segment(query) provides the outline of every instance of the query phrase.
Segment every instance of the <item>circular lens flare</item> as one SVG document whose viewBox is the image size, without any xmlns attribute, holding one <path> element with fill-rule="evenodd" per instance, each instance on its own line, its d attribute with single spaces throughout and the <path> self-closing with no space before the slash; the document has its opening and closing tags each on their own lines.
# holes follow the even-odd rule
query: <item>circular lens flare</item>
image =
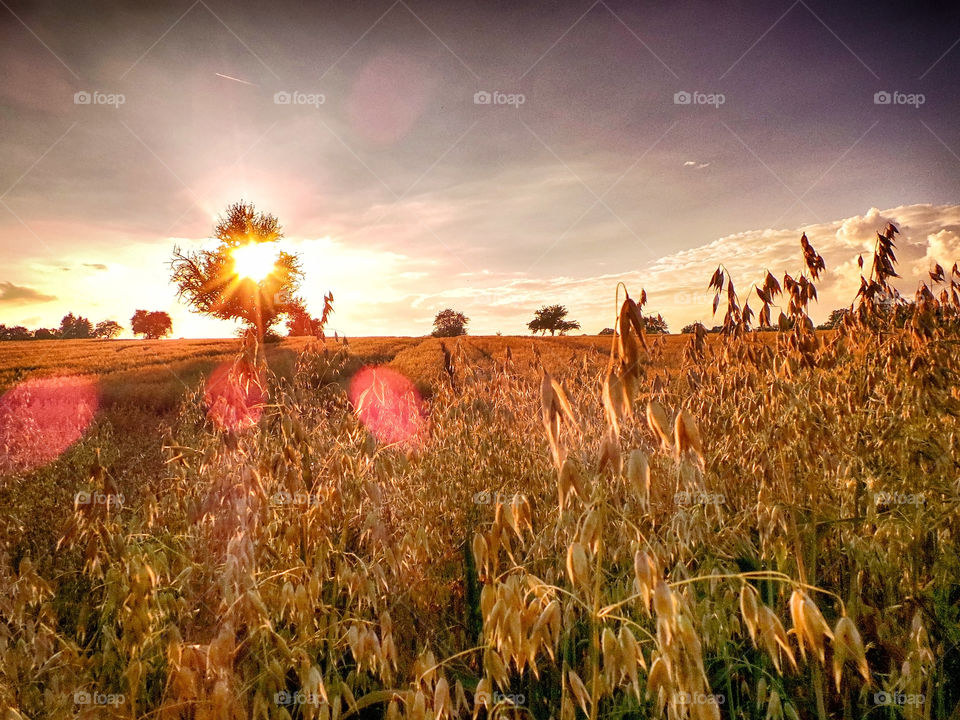
<svg viewBox="0 0 960 720">
<path fill-rule="evenodd" d="M 0 473 L 21 472 L 34 470 L 56 459 L 85 433 L 95 416 L 99 403 L 96 379 L 84 376 L 56 376 L 25 380 L 0 397 Z"/>
<path fill-rule="evenodd" d="M 389 368 L 366 366 L 356 373 L 350 383 L 349 397 L 361 421 L 378 441 L 388 444 L 419 444 L 423 438 L 425 427 L 425 413 L 421 396 L 412 382 L 400 373 Z"/>
<path fill-rule="evenodd" d="M 232 249 L 231 254 L 234 261 L 234 269 L 238 276 L 248 278 L 256 282 L 260 282 L 273 271 L 278 258 L 279 251 L 275 242 L 264 242 L 260 243 L 252 242 Z"/>
</svg>

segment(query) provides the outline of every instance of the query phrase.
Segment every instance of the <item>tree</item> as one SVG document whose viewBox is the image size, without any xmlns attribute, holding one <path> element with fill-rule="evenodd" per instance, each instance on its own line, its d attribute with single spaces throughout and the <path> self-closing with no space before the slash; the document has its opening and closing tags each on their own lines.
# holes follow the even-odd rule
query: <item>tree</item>
<svg viewBox="0 0 960 720">
<path fill-rule="evenodd" d="M 826 322 L 818 326 L 817 329 L 824 330 L 835 329 L 840 325 L 846 315 L 850 312 L 850 308 L 843 308 L 839 309 L 836 309 L 831 312 Z"/>
<path fill-rule="evenodd" d="M 613 328 L 607 327 L 600 331 L 599 335 L 602 336 L 606 336 L 613 335 L 615 334 L 615 330 Z"/>
<path fill-rule="evenodd" d="M 435 337 L 453 337 L 466 335 L 466 326 L 470 320 L 462 313 L 449 308 L 438 312 L 433 323 L 434 327 L 432 334 Z"/>
<path fill-rule="evenodd" d="M 5 341 L 10 341 L 29 340 L 33 337 L 30 331 L 24 326 L 18 326 L 8 327 L 4 325 L 0 325 L 0 340 Z"/>
<path fill-rule="evenodd" d="M 151 312 L 137 309 L 131 319 L 131 330 L 134 335 L 144 335 L 146 339 L 159 339 L 172 333 L 172 321 L 168 313 L 161 311 L 155 311 Z"/>
<path fill-rule="evenodd" d="M 681 331 L 682 334 L 691 334 L 696 332 L 698 326 L 702 326 L 702 323 L 696 322 L 687 325 L 682 328 Z"/>
<path fill-rule="evenodd" d="M 668 334 L 669 332 L 666 321 L 659 314 L 655 317 L 651 317 L 647 316 L 643 317 L 644 327 L 645 331 L 652 334 Z"/>
<path fill-rule="evenodd" d="M 97 324 L 93 332 L 94 337 L 108 339 L 114 338 L 121 334 L 123 328 L 116 321 L 110 320 L 106 320 Z"/>
<path fill-rule="evenodd" d="M 213 238 L 219 243 L 214 249 L 186 253 L 175 247 L 171 263 L 172 281 L 178 288 L 178 296 L 186 301 L 196 312 L 218 318 L 245 322 L 262 338 L 267 330 L 296 305 L 304 305 L 295 295 L 303 275 L 298 256 L 278 249 L 275 244 L 284 236 L 276 216 L 256 210 L 254 204 L 241 201 L 229 206 L 214 228 Z M 246 262 L 252 257 L 255 262 L 251 265 Z"/>
<path fill-rule="evenodd" d="M 37 340 L 49 340 L 57 338 L 57 334 L 56 330 L 45 328 L 39 328 L 33 332 L 33 338 Z"/>
<path fill-rule="evenodd" d="M 91 323 L 88 319 L 81 316 L 74 316 L 73 313 L 69 313 L 62 318 L 59 330 L 59 337 L 63 339 L 84 339 L 93 337 L 93 327 Z"/>
<path fill-rule="evenodd" d="M 329 292 L 324 298 L 324 309 L 321 317 L 311 317 L 304 305 L 297 303 L 293 303 L 287 313 L 288 319 L 286 324 L 289 337 L 306 336 L 325 338 L 324 330 L 327 320 L 332 310 L 333 295 Z"/>
<path fill-rule="evenodd" d="M 572 321 L 564 320 L 569 311 L 562 305 L 554 305 L 550 306 L 544 306 L 535 312 L 535 318 L 526 325 L 532 333 L 539 332 L 543 334 L 548 330 L 553 337 L 557 331 L 562 335 L 571 330 L 580 328 L 580 323 L 577 321 Z"/>
</svg>

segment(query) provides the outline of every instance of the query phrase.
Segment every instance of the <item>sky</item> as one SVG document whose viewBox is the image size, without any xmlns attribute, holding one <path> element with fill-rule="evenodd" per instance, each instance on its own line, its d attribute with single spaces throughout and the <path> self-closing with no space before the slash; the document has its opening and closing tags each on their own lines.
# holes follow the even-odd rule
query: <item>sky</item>
<svg viewBox="0 0 960 720">
<path fill-rule="evenodd" d="M 721 263 L 744 293 L 766 273 L 801 272 L 800 234 L 805 231 L 827 263 L 814 320 L 850 303 L 859 285 L 858 254 L 872 252 L 874 235 L 889 220 L 900 226 L 901 288 L 910 293 L 932 264 L 960 261 L 960 6 L 948 2 L 844 3 L 817 0 L 621 2 L 418 2 L 228 3 L 218 0 L 141 3 L 0 1 L 0 324 L 52 327 L 68 312 L 127 325 L 135 309 L 168 311 L 177 337 L 230 337 L 237 326 L 190 313 L 168 281 L 172 248 L 210 248 L 213 223 L 228 204 L 243 199 L 280 218 L 286 248 L 301 255 L 306 276 L 301 293 L 317 315 L 328 290 L 336 297 L 329 330 L 348 335 L 426 335 L 437 311 L 450 306 L 467 314 L 471 334 L 522 334 L 538 306 L 562 302 L 591 334 L 613 324 L 616 284 L 623 280 L 634 297 L 646 288 L 649 312 L 662 314 L 674 332 L 695 319 L 714 325 L 706 283 Z"/>
</svg>

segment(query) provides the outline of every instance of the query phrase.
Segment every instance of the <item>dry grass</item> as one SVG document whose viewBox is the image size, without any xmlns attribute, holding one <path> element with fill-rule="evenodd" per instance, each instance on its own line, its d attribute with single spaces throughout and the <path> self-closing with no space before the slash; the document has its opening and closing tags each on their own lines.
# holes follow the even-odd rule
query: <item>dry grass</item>
<svg viewBox="0 0 960 720">
<path fill-rule="evenodd" d="M 1 521 L 5 552 L 0 563 L 0 702 L 30 717 L 272 718 L 627 717 L 711 718 L 953 717 L 960 702 L 960 562 L 956 554 L 960 455 L 960 327 L 955 299 L 922 296 L 902 329 L 865 294 L 864 307 L 835 334 L 815 336 L 803 321 L 808 284 L 786 284 L 795 329 L 778 334 L 751 334 L 735 291 L 728 292 L 726 336 L 641 338 L 626 306 L 617 338 L 521 338 L 403 339 L 304 346 L 286 375 L 263 371 L 269 396 L 255 425 L 239 431 L 214 425 L 199 381 L 159 427 L 159 461 L 145 470 L 119 460 L 131 439 L 103 420 L 65 456 L 40 472 L 5 477 L 3 502 L 15 507 L 37 482 L 55 482 L 59 513 L 41 534 L 21 510 Z M 375 357 L 430 391 L 380 408 L 421 414 L 424 431 L 383 444 L 360 420 L 383 387 L 352 406 L 344 387 L 356 369 Z M 78 489 L 105 498 L 123 495 L 124 504 L 68 502 Z M 93 693 L 107 704 L 76 703 Z"/>
</svg>

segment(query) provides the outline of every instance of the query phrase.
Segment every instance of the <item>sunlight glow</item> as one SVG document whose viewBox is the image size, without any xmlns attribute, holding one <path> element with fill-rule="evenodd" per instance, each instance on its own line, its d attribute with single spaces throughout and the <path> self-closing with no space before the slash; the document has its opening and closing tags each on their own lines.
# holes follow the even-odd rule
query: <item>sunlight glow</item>
<svg viewBox="0 0 960 720">
<path fill-rule="evenodd" d="M 253 242 L 238 247 L 231 251 L 234 262 L 234 269 L 239 276 L 249 278 L 256 282 L 260 282 L 275 269 L 279 251 L 276 243 L 269 242 L 259 243 Z"/>
</svg>

